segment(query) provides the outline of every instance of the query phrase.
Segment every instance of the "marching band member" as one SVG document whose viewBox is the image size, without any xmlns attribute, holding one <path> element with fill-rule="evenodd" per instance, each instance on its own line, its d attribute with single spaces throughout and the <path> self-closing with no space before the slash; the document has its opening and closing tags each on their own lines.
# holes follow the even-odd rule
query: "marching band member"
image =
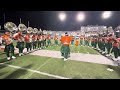
<svg viewBox="0 0 120 90">
<path fill-rule="evenodd" d="M 4 52 L 6 52 L 7 60 L 10 60 L 12 58 L 13 59 L 15 59 L 16 58 L 14 54 L 14 49 L 12 37 L 10 36 L 10 32 L 5 32 L 5 34 L 2 39 L 3 39 L 3 40 L 5 43 L 5 48 Z M 12 54 L 12 57 L 10 59 L 10 50 Z"/>
<path fill-rule="evenodd" d="M 112 45 L 113 47 L 111 53 L 113 52 L 114 53 L 114 57 L 113 60 L 116 61 L 118 60 L 119 52 L 119 44 L 117 39 L 113 39 L 113 44 Z"/>
<path fill-rule="evenodd" d="M 91 43 L 90 35 L 88 38 L 88 48 L 90 45 L 90 41 Z"/>
<path fill-rule="evenodd" d="M 75 45 L 78 46 L 79 44 L 79 36 L 76 36 L 76 41 Z"/>
<path fill-rule="evenodd" d="M 22 34 L 23 33 L 19 31 L 18 33 L 14 34 L 14 39 L 17 40 L 17 46 L 16 46 L 19 50 L 19 56 L 25 55 L 23 54 L 24 46 L 24 38 Z"/>
<path fill-rule="evenodd" d="M 32 35 L 32 39 L 33 51 L 36 49 L 37 43 L 37 36 L 38 35 L 34 34 Z"/>
<path fill-rule="evenodd" d="M 46 39 L 44 34 L 42 32 L 42 48 L 46 48 Z"/>
<path fill-rule="evenodd" d="M 74 36 L 73 35 L 71 36 L 72 40 L 71 41 L 71 45 L 74 45 Z"/>
<path fill-rule="evenodd" d="M 80 44 L 82 47 L 84 40 L 84 38 L 81 34 L 80 39 Z"/>
<path fill-rule="evenodd" d="M 38 34 L 37 38 L 38 42 L 38 49 L 41 49 L 42 45 L 42 38 L 41 34 Z"/>
<path fill-rule="evenodd" d="M 65 36 L 62 37 L 61 40 L 62 45 L 61 50 L 61 54 L 64 58 L 64 61 L 66 61 L 68 57 L 68 56 L 70 53 L 70 47 L 69 47 L 71 40 L 72 40 L 70 36 L 69 37 L 67 32 L 66 31 Z"/>
<path fill-rule="evenodd" d="M 110 35 L 109 34 L 107 39 L 108 43 L 107 48 L 107 53 L 108 55 L 106 56 L 110 56 L 110 51 L 112 47 L 113 37 L 113 35 L 111 34 Z"/>
<path fill-rule="evenodd" d="M 97 36 L 95 36 L 94 39 L 94 48 L 97 49 L 97 45 L 98 39 L 97 41 Z"/>
<path fill-rule="evenodd" d="M 46 37 L 47 41 L 47 46 L 50 46 L 51 44 L 51 37 L 49 33 Z"/>
<path fill-rule="evenodd" d="M 94 47 L 94 37 L 92 35 L 91 40 L 91 45 L 93 49 Z"/>
<path fill-rule="evenodd" d="M 54 42 L 57 47 L 58 44 L 58 38 L 56 34 L 54 37 Z"/>
<path fill-rule="evenodd" d="M 118 56 L 119 62 L 120 60 L 120 37 L 116 36 L 118 43 L 119 47 L 118 50 L 119 48 Z"/>
<path fill-rule="evenodd" d="M 105 54 L 105 36 L 102 36 L 102 44 L 101 42 L 102 50 L 102 54 Z"/>
<path fill-rule="evenodd" d="M 98 40 L 98 47 L 99 49 L 98 48 L 99 52 L 102 52 L 102 37 L 99 37 Z"/>
<path fill-rule="evenodd" d="M 32 48 L 32 44 L 31 43 L 32 41 L 29 33 L 27 33 L 24 37 L 26 45 L 27 51 L 28 54 L 30 52 Z"/>
<path fill-rule="evenodd" d="M 84 45 L 89 46 L 88 39 L 88 37 L 85 37 L 85 41 L 84 39 L 85 43 L 86 44 Z"/>
</svg>

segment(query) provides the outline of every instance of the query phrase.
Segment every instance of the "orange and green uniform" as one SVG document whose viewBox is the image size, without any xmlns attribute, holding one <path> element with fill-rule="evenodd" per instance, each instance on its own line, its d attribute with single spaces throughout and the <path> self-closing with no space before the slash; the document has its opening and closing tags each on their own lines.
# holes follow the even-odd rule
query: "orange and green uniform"
<svg viewBox="0 0 120 90">
<path fill-rule="evenodd" d="M 80 38 L 80 45 L 83 45 L 84 39 L 84 37 L 82 35 Z"/>
<path fill-rule="evenodd" d="M 51 36 L 50 35 L 46 35 L 48 36 L 46 37 L 48 46 L 51 45 Z"/>
<path fill-rule="evenodd" d="M 46 47 L 46 39 L 45 35 L 42 35 L 42 48 Z"/>
<path fill-rule="evenodd" d="M 106 49 L 107 47 L 107 53 L 110 54 L 110 51 L 112 48 L 113 37 L 107 37 L 107 44 Z"/>
<path fill-rule="evenodd" d="M 95 40 L 93 36 L 91 39 L 91 46 L 94 47 L 94 42 Z"/>
<path fill-rule="evenodd" d="M 32 38 L 33 43 L 32 41 L 33 49 L 33 50 L 36 49 L 37 43 L 37 35 L 33 35 Z"/>
<path fill-rule="evenodd" d="M 31 36 L 30 38 L 30 35 L 26 35 L 25 34 L 24 39 L 26 43 L 27 53 L 30 49 L 31 52 L 32 46 L 32 42 L 30 40 Z"/>
<path fill-rule="evenodd" d="M 67 36 L 63 36 L 61 39 L 62 46 L 61 49 L 61 55 L 65 58 L 67 59 L 69 54 L 70 54 L 70 47 L 69 46 L 72 39 L 70 38 L 72 37 Z"/>
<path fill-rule="evenodd" d="M 58 45 L 58 37 L 56 36 L 54 36 L 54 41 L 55 45 Z"/>
<path fill-rule="evenodd" d="M 13 57 L 14 55 L 14 47 L 12 41 L 12 37 L 9 35 L 3 35 L 2 38 L 3 42 L 5 42 L 5 47 L 4 52 L 6 52 L 6 56 L 9 57 L 10 57 L 10 50 Z"/>
<path fill-rule="evenodd" d="M 85 41 L 84 39 L 85 43 L 86 44 L 84 45 L 89 46 L 89 42 L 88 37 L 85 37 Z"/>
<path fill-rule="evenodd" d="M 98 47 L 101 51 L 102 49 L 102 38 L 100 38 L 102 37 L 98 38 Z"/>
<path fill-rule="evenodd" d="M 111 53 L 114 52 L 114 57 L 117 58 L 118 58 L 119 54 L 119 43 L 117 42 L 113 42 L 112 46 L 113 46 Z M 116 41 L 117 41 L 117 40 L 116 39 Z"/>
<path fill-rule="evenodd" d="M 40 35 L 37 36 L 38 44 L 38 48 L 41 48 L 42 44 L 42 36 Z"/>
<path fill-rule="evenodd" d="M 79 44 L 79 37 L 76 37 L 76 41 L 75 45 L 78 46 Z"/>
<path fill-rule="evenodd" d="M 24 47 L 24 43 L 23 36 L 21 34 L 17 33 L 14 37 L 15 41 L 16 39 L 17 41 L 16 49 L 17 47 L 19 49 L 19 53 L 23 53 Z"/>
</svg>

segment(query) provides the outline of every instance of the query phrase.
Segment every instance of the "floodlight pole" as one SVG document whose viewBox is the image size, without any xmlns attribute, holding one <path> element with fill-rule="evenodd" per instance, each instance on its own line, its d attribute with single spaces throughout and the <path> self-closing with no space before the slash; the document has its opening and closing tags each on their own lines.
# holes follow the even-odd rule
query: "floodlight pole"
<svg viewBox="0 0 120 90">
<path fill-rule="evenodd" d="M 28 28 L 29 26 L 29 20 L 28 22 Z"/>
<path fill-rule="evenodd" d="M 20 19 L 20 25 L 21 23 L 21 17 Z"/>
<path fill-rule="evenodd" d="M 5 14 L 4 12 L 3 17 L 4 19 L 3 28 L 4 30 L 4 25 L 6 21 Z"/>
</svg>

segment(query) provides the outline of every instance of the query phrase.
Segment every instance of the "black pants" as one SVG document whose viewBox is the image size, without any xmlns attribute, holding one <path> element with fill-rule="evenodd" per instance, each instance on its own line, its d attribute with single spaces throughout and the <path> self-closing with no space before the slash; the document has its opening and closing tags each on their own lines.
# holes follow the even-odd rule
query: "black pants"
<svg viewBox="0 0 120 90">
<path fill-rule="evenodd" d="M 4 52 L 6 52 L 7 57 L 10 57 L 10 51 L 13 57 L 14 55 L 14 47 L 12 42 L 11 44 L 7 45 L 5 45 L 5 49 Z"/>
</svg>

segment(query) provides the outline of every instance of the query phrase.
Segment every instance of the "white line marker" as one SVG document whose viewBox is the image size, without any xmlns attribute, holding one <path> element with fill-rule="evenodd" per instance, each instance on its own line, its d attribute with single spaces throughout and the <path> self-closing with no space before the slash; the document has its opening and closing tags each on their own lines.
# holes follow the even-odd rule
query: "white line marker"
<svg viewBox="0 0 120 90">
<path fill-rule="evenodd" d="M 37 70 L 38 70 L 46 64 L 47 64 L 48 61 L 49 61 L 51 60 L 47 60 L 47 61 L 42 64 L 41 66 L 36 69 Z M 33 71 L 32 73 L 28 75 L 25 79 L 27 79 L 33 75 L 34 73 Z"/>
<path fill-rule="evenodd" d="M 18 69 L 20 69 L 32 72 L 37 73 L 39 74 L 48 76 L 60 79 L 71 79 L 69 78 L 68 78 L 60 76 L 47 73 L 38 71 L 36 70 L 28 69 L 17 66 L 5 64 L 6 63 L 0 63 L 0 65 L 4 65 L 10 67 Z"/>
</svg>

